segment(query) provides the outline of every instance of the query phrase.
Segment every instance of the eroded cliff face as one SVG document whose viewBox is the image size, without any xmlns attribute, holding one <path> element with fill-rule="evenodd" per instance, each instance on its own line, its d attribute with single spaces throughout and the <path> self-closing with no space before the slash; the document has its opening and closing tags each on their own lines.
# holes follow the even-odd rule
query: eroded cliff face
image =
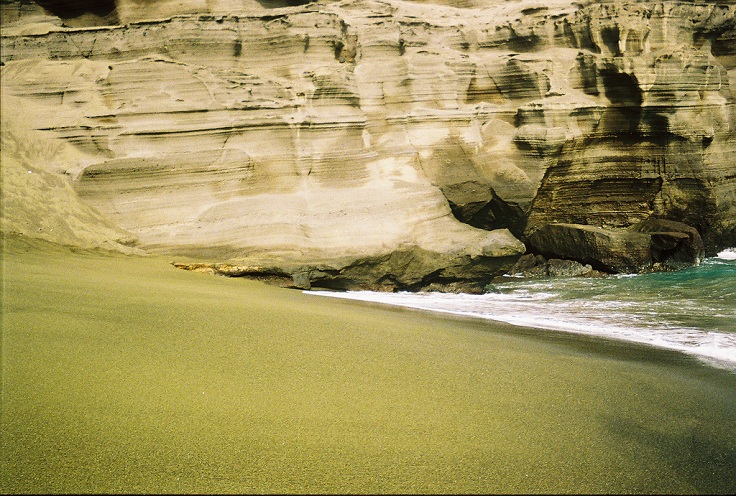
<svg viewBox="0 0 736 496">
<path fill-rule="evenodd" d="M 699 231 L 709 252 L 736 243 L 736 181 L 733 94 L 729 76 L 735 66 L 734 7 L 726 2 L 602 2 L 522 1 L 414 2 L 358 0 L 312 2 L 251 0 L 169 1 L 119 0 L 113 5 L 60 2 L 3 1 L 2 55 L 3 115 L 9 105 L 23 110 L 13 113 L 14 126 L 35 130 L 72 145 L 78 154 L 49 171 L 65 178 L 82 201 L 118 227 L 131 233 L 145 250 L 192 255 L 209 260 L 266 260 L 281 266 L 342 270 L 372 259 L 370 278 L 399 287 L 501 272 L 524 252 L 528 234 L 549 223 L 588 224 L 601 227 L 626 227 L 653 216 L 685 222 Z M 407 254 L 418 270 L 385 265 L 393 253 Z"/>
</svg>

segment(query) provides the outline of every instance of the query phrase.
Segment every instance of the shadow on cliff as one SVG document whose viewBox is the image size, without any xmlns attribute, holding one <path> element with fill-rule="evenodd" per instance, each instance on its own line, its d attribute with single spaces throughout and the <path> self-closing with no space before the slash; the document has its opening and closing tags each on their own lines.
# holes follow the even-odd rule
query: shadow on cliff
<svg viewBox="0 0 736 496">
<path fill-rule="evenodd" d="M 86 14 L 92 14 L 100 16 L 105 16 L 110 14 L 117 9 L 115 0 L 35 0 L 40 6 L 57 16 L 63 19 L 74 18 Z"/>
<path fill-rule="evenodd" d="M 277 8 L 297 6 L 312 3 L 313 0 L 257 0 L 258 4 L 265 8 Z"/>
<path fill-rule="evenodd" d="M 641 118 L 643 97 L 636 77 L 619 71 L 611 66 L 600 72 L 603 82 L 605 95 L 611 103 L 601 124 L 612 132 L 623 133 L 636 133 Z"/>
</svg>

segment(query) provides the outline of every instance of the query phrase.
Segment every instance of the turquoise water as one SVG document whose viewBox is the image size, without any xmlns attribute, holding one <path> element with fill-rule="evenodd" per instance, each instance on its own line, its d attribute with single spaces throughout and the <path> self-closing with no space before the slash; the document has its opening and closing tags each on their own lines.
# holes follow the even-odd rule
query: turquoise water
<svg viewBox="0 0 736 496">
<path fill-rule="evenodd" d="M 736 249 L 727 249 L 697 266 L 682 271 L 595 278 L 564 278 L 510 281 L 493 285 L 493 291 L 482 295 L 431 293 L 380 293 L 361 291 L 343 293 L 310 292 L 330 296 L 363 300 L 490 319 L 527 327 L 586 334 L 607 338 L 641 343 L 684 352 L 695 356 L 713 365 L 736 371 Z"/>
</svg>

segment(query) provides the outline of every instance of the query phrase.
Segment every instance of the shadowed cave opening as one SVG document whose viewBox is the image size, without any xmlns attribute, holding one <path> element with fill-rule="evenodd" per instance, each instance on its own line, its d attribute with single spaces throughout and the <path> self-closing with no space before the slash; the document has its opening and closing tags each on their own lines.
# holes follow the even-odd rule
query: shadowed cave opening
<svg viewBox="0 0 736 496">
<path fill-rule="evenodd" d="M 99 16 L 107 16 L 116 10 L 116 5 L 115 0 L 35 0 L 37 4 L 57 16 L 63 19 L 68 19 L 77 17 L 84 14 L 93 14 Z"/>
<path fill-rule="evenodd" d="M 526 225 L 526 214 L 518 205 L 505 201 L 492 192 L 492 198 L 489 202 L 463 205 L 458 205 L 449 198 L 447 198 L 453 215 L 458 221 L 479 229 L 488 230 L 492 230 L 506 228 L 514 235 L 518 237 L 522 236 Z M 442 194 L 446 194 L 444 190 Z"/>
<path fill-rule="evenodd" d="M 643 100 L 642 93 L 635 77 L 626 73 L 619 72 L 614 68 L 607 68 L 600 71 L 600 75 L 602 76 L 604 85 L 605 95 L 613 104 L 622 105 L 633 107 L 640 107 Z"/>
<path fill-rule="evenodd" d="M 636 77 L 619 71 L 614 66 L 600 71 L 600 75 L 602 79 L 605 95 L 610 101 L 612 105 L 607 109 L 607 113 L 610 117 L 614 117 L 611 122 L 618 122 L 611 131 L 617 132 L 632 133 L 637 131 L 641 119 L 643 96 Z"/>
<path fill-rule="evenodd" d="M 269 8 L 278 8 L 296 6 L 308 4 L 315 0 L 256 0 L 262 7 Z"/>
<path fill-rule="evenodd" d="M 620 34 L 618 26 L 614 26 L 612 27 L 608 27 L 601 29 L 600 36 L 601 36 L 601 40 L 607 49 L 612 55 L 616 56 L 620 56 L 619 42 L 620 38 Z"/>
<path fill-rule="evenodd" d="M 90 14 L 101 17 L 107 17 L 116 12 L 116 0 L 35 0 L 36 3 L 53 14 L 64 20 L 71 19 L 87 14 Z M 314 0 L 257 0 L 258 4 L 265 8 L 278 8 L 305 5 L 310 3 Z"/>
</svg>

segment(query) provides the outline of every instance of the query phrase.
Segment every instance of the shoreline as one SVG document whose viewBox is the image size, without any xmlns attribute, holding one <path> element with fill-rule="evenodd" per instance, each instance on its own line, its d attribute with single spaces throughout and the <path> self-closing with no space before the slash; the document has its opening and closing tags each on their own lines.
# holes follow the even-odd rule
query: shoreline
<svg viewBox="0 0 736 496">
<path fill-rule="evenodd" d="M 515 333 L 553 340 L 560 339 L 567 342 L 578 340 L 588 340 L 602 345 L 609 344 L 614 348 L 618 348 L 625 344 L 634 347 L 642 347 L 653 352 L 663 352 L 674 353 L 697 361 L 703 365 L 736 374 L 736 362 L 714 356 L 697 353 L 684 347 L 680 348 L 674 346 L 641 340 L 627 339 L 604 334 L 590 333 L 572 329 L 561 324 L 557 326 L 532 325 L 512 322 L 495 316 L 484 316 L 473 312 L 459 311 L 384 301 L 356 296 L 345 296 L 345 292 L 334 292 L 327 290 L 304 290 L 305 294 L 353 301 L 385 308 L 385 306 L 452 318 L 467 319 L 498 326 L 492 331 Z"/>
<path fill-rule="evenodd" d="M 473 318 L 327 298 L 316 299 L 302 293 L 251 281 L 180 271 L 159 256 L 137 257 L 40 245 L 22 247 L 12 241 L 3 251 L 3 356 L 0 482 L 1 492 L 299 492 L 420 493 L 475 492 L 734 493 L 736 482 L 732 469 L 736 454 L 736 377 L 677 352 L 562 333 L 551 333 Z"/>
</svg>

